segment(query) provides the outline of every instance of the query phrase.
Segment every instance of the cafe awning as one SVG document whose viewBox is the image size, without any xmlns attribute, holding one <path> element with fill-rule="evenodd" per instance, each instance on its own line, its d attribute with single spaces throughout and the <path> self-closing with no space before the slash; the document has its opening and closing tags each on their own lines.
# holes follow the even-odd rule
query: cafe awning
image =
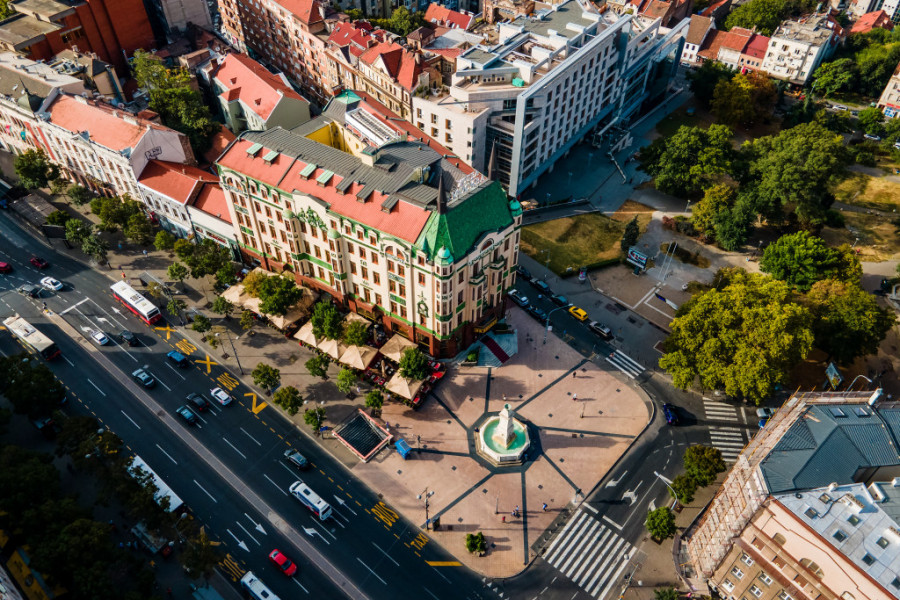
<svg viewBox="0 0 900 600">
<path fill-rule="evenodd" d="M 399 371 L 387 382 L 386 389 L 389 391 L 407 399 L 412 400 L 425 382 L 422 380 L 408 380 L 400 375 Z"/>
<path fill-rule="evenodd" d="M 414 347 L 417 345 L 409 340 L 398 335 L 394 335 L 391 339 L 386 342 L 385 345 L 380 348 L 380 352 L 386 357 L 394 362 L 399 363 L 404 351 L 408 348 Z"/>
<path fill-rule="evenodd" d="M 341 356 L 339 361 L 356 369 L 363 370 L 367 369 L 374 359 L 378 352 L 376 349 L 368 346 L 349 346 L 345 352 Z"/>
<path fill-rule="evenodd" d="M 318 349 L 332 358 L 338 360 L 343 355 L 347 348 L 347 346 L 337 340 L 324 340 L 317 345 Z"/>
<path fill-rule="evenodd" d="M 293 337 L 304 344 L 317 348 L 320 341 L 315 336 L 313 332 L 313 326 L 311 321 L 308 321 L 295 333 Z"/>
</svg>

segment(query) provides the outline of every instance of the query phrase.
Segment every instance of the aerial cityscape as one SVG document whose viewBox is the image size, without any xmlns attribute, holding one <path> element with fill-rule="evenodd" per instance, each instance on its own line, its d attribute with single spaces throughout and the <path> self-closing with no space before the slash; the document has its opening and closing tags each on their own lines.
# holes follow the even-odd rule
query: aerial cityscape
<svg viewBox="0 0 900 600">
<path fill-rule="evenodd" d="M 900 26 L 899 0 L 59 0 L 0 0 L 0 600 L 277 600 L 313 598 L 375 600 L 900 600 Z"/>
</svg>

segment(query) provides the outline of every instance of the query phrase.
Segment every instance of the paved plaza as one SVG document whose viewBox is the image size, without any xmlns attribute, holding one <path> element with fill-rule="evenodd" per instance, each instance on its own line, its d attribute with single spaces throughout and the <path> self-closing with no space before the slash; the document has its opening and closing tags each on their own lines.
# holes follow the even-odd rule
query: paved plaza
<svg viewBox="0 0 900 600">
<path fill-rule="evenodd" d="M 394 435 L 406 439 L 415 450 L 406 461 L 395 450 L 384 451 L 367 464 L 357 464 L 352 473 L 383 495 L 387 504 L 423 527 L 426 521 L 424 499 L 429 492 L 429 519 L 440 519 L 440 528 L 430 535 L 474 570 L 491 577 L 507 577 L 522 571 L 532 558 L 532 545 L 568 504 L 580 502 L 614 464 L 648 423 L 650 412 L 644 395 L 621 376 L 586 360 L 551 333 L 543 344 L 544 329 L 518 308 L 510 308 L 508 321 L 519 337 L 519 353 L 499 369 L 456 367 L 418 412 L 397 403 L 385 404 L 382 415 Z M 525 465 L 499 468 L 475 457 L 474 430 L 486 414 L 497 414 L 506 403 L 540 435 Z M 465 551 L 465 534 L 483 532 L 488 542 L 487 557 L 475 557 Z M 518 505 L 521 515 L 517 518 L 510 514 Z"/>
</svg>

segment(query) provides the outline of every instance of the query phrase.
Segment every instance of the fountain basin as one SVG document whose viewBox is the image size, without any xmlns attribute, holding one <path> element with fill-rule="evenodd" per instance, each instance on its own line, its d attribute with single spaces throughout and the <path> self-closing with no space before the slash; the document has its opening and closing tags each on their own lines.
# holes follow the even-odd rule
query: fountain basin
<svg viewBox="0 0 900 600">
<path fill-rule="evenodd" d="M 476 437 L 477 445 L 477 452 L 496 465 L 510 465 L 521 464 L 524 456 L 530 445 L 531 441 L 527 427 L 515 418 L 511 419 L 513 434 L 507 446 L 503 445 L 500 440 L 495 439 L 495 434 L 500 426 L 501 416 L 493 416 L 485 421 Z"/>
</svg>

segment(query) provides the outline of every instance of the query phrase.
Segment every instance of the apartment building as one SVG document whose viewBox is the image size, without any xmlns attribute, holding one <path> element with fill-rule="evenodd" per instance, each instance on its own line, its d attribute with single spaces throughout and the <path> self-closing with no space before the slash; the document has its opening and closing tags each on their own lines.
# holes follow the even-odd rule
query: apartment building
<svg viewBox="0 0 900 600">
<path fill-rule="evenodd" d="M 262 65 L 245 55 L 236 52 L 225 56 L 220 62 L 210 63 L 207 78 L 217 99 L 226 124 L 232 132 L 239 133 L 247 129 L 264 130 L 278 126 L 289 129 L 308 121 L 310 117 L 309 102 L 292 88 L 283 74 L 273 74 Z"/>
<path fill-rule="evenodd" d="M 144 4 L 148 10 L 148 15 L 157 37 L 163 43 L 174 34 L 185 32 L 190 24 L 212 31 L 213 26 L 209 8 L 206 0 L 150 0 Z"/>
<path fill-rule="evenodd" d="M 885 598 L 900 597 L 897 556 L 900 534 L 895 538 L 886 519 L 875 510 L 856 510 L 875 504 L 895 521 L 900 516 L 886 500 L 900 496 L 893 491 L 900 462 L 897 440 L 900 435 L 900 404 L 881 401 L 881 389 L 873 392 L 799 393 L 792 396 L 743 450 L 713 500 L 684 533 L 681 540 L 690 559 L 690 568 L 681 572 L 699 592 L 710 586 L 726 599 L 748 598 L 792 600 Z"/>
<path fill-rule="evenodd" d="M 723 37 L 716 60 L 729 67 L 742 72 L 760 70 L 771 39 L 744 28 L 735 27 L 727 32 L 715 32 Z"/>
<path fill-rule="evenodd" d="M 443 357 L 455 355 L 503 314 L 506 291 L 513 281 L 518 250 L 521 206 L 508 200 L 498 183 L 489 181 L 457 159 L 391 129 L 391 121 L 359 103 L 359 96 L 346 94 L 332 101 L 323 116 L 292 131 L 243 132 L 219 160 L 218 167 L 243 257 L 269 270 L 293 272 L 297 281 L 328 293 L 345 306 L 420 344 L 430 354 Z"/>
<path fill-rule="evenodd" d="M 179 238 L 186 238 L 193 234 L 193 228 L 189 206 L 196 200 L 207 184 L 218 185 L 218 177 L 194 166 L 160 160 L 150 160 L 142 171 L 138 179 L 139 197 L 147 207 L 149 213 L 158 219 L 162 227 Z"/>
<path fill-rule="evenodd" d="M 830 14 L 813 14 L 794 20 L 786 20 L 779 26 L 771 37 L 762 64 L 762 69 L 772 77 L 804 86 L 821 63 L 831 57 L 844 36 L 844 30 Z"/>
<path fill-rule="evenodd" d="M 323 6 L 316 0 L 219 0 L 220 13 L 222 20 L 222 33 L 230 43 L 241 51 L 265 62 L 267 66 L 282 72 L 290 82 L 301 90 L 307 99 L 321 107 L 325 105 L 333 92 L 332 83 L 329 79 L 325 51 L 328 37 Z"/>
<path fill-rule="evenodd" d="M 411 120 L 413 96 L 417 89 L 441 82 L 440 71 L 428 63 L 433 59 L 422 52 L 413 52 L 394 42 L 379 42 L 369 48 L 360 55 L 357 64 L 356 89 L 362 90 L 370 94 L 404 119 Z"/>
<path fill-rule="evenodd" d="M 241 254 L 228 208 L 228 203 L 224 192 L 216 179 L 216 183 L 205 183 L 192 201 L 186 204 L 195 239 L 199 241 L 209 239 L 228 249 L 231 253 L 233 261 L 241 261 Z"/>
<path fill-rule="evenodd" d="M 471 163 L 490 172 L 491 177 L 503 183 L 512 197 L 519 197 L 578 143 L 596 131 L 601 135 L 616 127 L 623 127 L 664 97 L 678 64 L 688 20 L 671 29 L 661 27 L 659 18 L 647 26 L 627 14 L 618 15 L 611 11 L 600 12 L 575 0 L 571 0 L 497 26 L 495 46 L 470 48 L 456 58 L 457 69 L 447 94 L 414 100 L 414 123 L 443 143 L 449 133 L 453 141 L 446 144 L 463 156 L 471 155 Z"/>
<path fill-rule="evenodd" d="M 879 99 L 878 104 L 887 118 L 894 118 L 900 116 L 900 65 L 899 63 L 882 93 Z"/>
<path fill-rule="evenodd" d="M 138 201 L 142 197 L 137 181 L 148 162 L 155 159 L 181 164 L 194 164 L 194 156 L 186 136 L 147 118 L 137 116 L 101 102 L 67 94 L 60 94 L 38 114 L 40 139 L 52 160 L 59 166 L 63 176 L 100 194 L 107 196 L 129 194 Z"/>
<path fill-rule="evenodd" d="M 853 24 L 850 30 L 850 35 L 867 33 L 873 29 L 878 28 L 882 28 L 892 32 L 894 25 L 890 17 L 884 10 L 878 10 L 863 15 Z"/>
<path fill-rule="evenodd" d="M 681 62 L 688 65 L 693 65 L 702 62 L 698 54 L 701 47 L 710 33 L 716 29 L 715 24 L 715 20 L 710 18 L 699 15 L 692 15 L 689 22 L 689 26 L 687 30 L 684 48 L 682 53 Z"/>
<path fill-rule="evenodd" d="M 475 23 L 475 15 L 466 11 L 462 11 L 454 10 L 438 3 L 430 3 L 427 8 L 424 17 L 425 22 L 430 24 L 434 27 L 458 28 L 465 30 L 471 29 Z"/>
<path fill-rule="evenodd" d="M 368 21 L 358 21 L 354 23 L 344 22 L 336 23 L 329 36 L 326 43 L 326 56 L 328 63 L 329 77 L 336 89 L 360 89 L 362 85 L 359 79 L 358 65 L 360 56 L 370 48 L 381 42 L 389 41 L 391 35 L 383 30 L 375 29 Z"/>
</svg>

